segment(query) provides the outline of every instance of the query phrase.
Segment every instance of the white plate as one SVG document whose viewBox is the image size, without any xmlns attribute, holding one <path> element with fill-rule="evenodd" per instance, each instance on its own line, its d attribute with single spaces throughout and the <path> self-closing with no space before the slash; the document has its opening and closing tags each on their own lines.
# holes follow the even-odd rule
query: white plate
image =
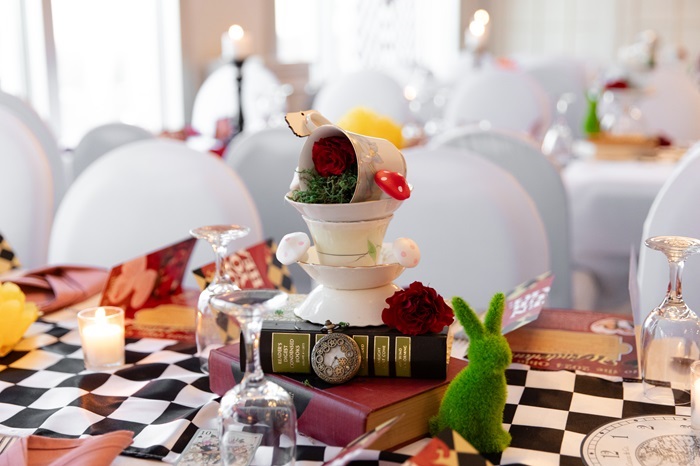
<svg viewBox="0 0 700 466">
<path fill-rule="evenodd" d="M 303 215 L 312 219 L 333 222 L 347 222 L 369 220 L 383 218 L 388 216 L 398 209 L 403 201 L 392 198 L 385 198 L 377 200 L 353 203 L 333 204 L 311 204 L 292 201 L 289 197 L 292 192 L 285 194 L 285 200 L 299 211 Z"/>
<path fill-rule="evenodd" d="M 390 284 L 404 271 L 404 267 L 397 263 L 386 263 L 374 266 L 351 267 L 322 265 L 318 263 L 317 256 L 314 245 L 308 249 L 308 260 L 297 262 L 314 280 L 328 288 L 340 290 L 360 290 L 378 287 Z"/>
</svg>

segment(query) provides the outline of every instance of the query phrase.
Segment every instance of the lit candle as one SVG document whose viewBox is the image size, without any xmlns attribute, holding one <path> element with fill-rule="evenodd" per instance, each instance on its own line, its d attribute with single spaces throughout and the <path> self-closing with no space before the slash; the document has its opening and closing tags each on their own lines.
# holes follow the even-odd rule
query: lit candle
<svg viewBox="0 0 700 466">
<path fill-rule="evenodd" d="M 82 347 L 86 368 L 94 370 L 108 369 L 124 365 L 125 344 L 124 335 L 124 310 L 116 307 L 98 307 L 84 310 L 78 313 L 78 321 Z"/>
<path fill-rule="evenodd" d="M 252 43 L 250 35 L 244 31 L 244 30 L 240 25 L 234 24 L 229 28 L 228 32 L 222 34 L 221 42 L 222 52 L 222 57 L 226 60 L 242 60 L 248 57 L 252 52 Z"/>
<path fill-rule="evenodd" d="M 690 370 L 691 384 L 690 383 L 691 391 L 691 426 L 693 430 L 700 430 L 700 361 L 696 361 L 691 364 Z"/>
</svg>

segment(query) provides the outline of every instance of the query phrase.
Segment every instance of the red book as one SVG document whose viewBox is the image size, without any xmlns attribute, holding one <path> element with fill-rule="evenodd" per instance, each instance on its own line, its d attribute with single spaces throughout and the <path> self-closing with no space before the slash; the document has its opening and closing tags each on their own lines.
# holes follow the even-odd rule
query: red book
<svg viewBox="0 0 700 466">
<path fill-rule="evenodd" d="M 449 383 L 467 364 L 466 360 L 451 358 L 446 380 L 408 378 L 404 379 L 372 377 L 357 377 L 345 384 L 331 385 L 308 375 L 296 375 L 266 374 L 267 378 L 283 387 L 293 396 L 298 418 L 298 431 L 329 445 L 344 446 L 357 437 L 399 414 L 405 414 L 393 427 L 372 445 L 373 449 L 387 450 L 413 441 L 428 434 L 428 420 L 437 413 L 444 393 Z M 232 345 L 212 351 L 209 360 L 211 391 L 223 395 L 242 379 L 243 373 L 239 365 L 239 345 Z"/>
</svg>

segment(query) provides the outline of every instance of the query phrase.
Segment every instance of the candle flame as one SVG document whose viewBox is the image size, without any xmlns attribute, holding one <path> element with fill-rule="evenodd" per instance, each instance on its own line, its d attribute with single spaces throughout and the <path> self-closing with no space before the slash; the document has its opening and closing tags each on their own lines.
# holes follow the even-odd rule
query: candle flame
<svg viewBox="0 0 700 466">
<path fill-rule="evenodd" d="M 245 32 L 243 28 L 239 25 L 235 24 L 229 27 L 228 33 L 231 40 L 238 40 L 242 39 L 245 34 Z"/>
<path fill-rule="evenodd" d="M 102 307 L 98 307 L 95 312 L 95 317 L 96 321 L 101 322 L 105 322 L 106 320 L 106 312 L 104 308 Z"/>
<path fill-rule="evenodd" d="M 474 20 L 484 25 L 488 24 L 490 17 L 489 13 L 486 10 L 482 9 L 478 9 L 474 14 Z"/>
</svg>

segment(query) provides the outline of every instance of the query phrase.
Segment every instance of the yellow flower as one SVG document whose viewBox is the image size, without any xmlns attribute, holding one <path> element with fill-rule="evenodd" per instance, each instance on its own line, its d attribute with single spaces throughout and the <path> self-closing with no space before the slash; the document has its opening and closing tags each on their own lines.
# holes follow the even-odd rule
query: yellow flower
<svg viewBox="0 0 700 466">
<path fill-rule="evenodd" d="M 0 357 L 4 356 L 11 351 L 14 346 L 19 342 L 27 329 L 38 317 L 39 313 L 36 304 L 31 302 L 26 302 L 25 295 L 17 285 L 10 282 L 0 283 Z"/>
<path fill-rule="evenodd" d="M 379 114 L 368 108 L 364 107 L 355 107 L 343 116 L 337 123 L 338 126 L 347 131 L 367 136 L 381 138 L 385 139 L 393 143 L 397 148 L 401 149 L 404 143 L 402 133 L 402 128 L 390 118 Z"/>
</svg>

